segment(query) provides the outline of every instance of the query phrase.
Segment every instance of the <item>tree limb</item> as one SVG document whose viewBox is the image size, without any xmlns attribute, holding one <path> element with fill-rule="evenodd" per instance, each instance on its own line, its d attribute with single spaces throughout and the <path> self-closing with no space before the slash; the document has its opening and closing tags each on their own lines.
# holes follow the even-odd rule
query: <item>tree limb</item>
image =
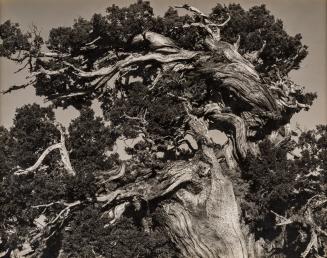
<svg viewBox="0 0 327 258">
<path fill-rule="evenodd" d="M 35 164 L 28 168 L 23 170 L 19 170 L 13 173 L 16 175 L 25 175 L 35 171 L 42 163 L 46 156 L 51 152 L 56 149 L 62 148 L 61 147 L 61 143 L 57 143 L 57 144 L 52 145 L 47 148 L 41 155 L 38 159 Z"/>
<path fill-rule="evenodd" d="M 75 176 L 76 174 L 73 168 L 72 167 L 67 149 L 66 149 L 64 133 L 63 134 L 62 126 L 58 124 L 57 128 L 60 132 L 61 135 L 61 139 L 60 143 L 57 143 L 50 146 L 43 152 L 34 165 L 26 169 L 18 169 L 20 170 L 14 172 L 15 175 L 24 175 L 32 173 L 36 173 L 35 172 L 39 167 L 48 154 L 54 150 L 59 149 L 61 157 L 61 159 L 63 163 L 65 168 L 69 175 Z"/>
</svg>

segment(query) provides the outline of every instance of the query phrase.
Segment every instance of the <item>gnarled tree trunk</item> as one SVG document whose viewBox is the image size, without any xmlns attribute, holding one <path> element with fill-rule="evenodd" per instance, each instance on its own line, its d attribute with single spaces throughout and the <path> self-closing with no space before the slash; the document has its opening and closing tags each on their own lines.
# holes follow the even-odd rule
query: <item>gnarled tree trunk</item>
<svg viewBox="0 0 327 258">
<path fill-rule="evenodd" d="M 214 91 L 203 107 L 194 106 L 186 96 L 167 95 L 179 99 L 185 104 L 186 122 L 198 146 L 195 154 L 188 160 L 169 160 L 164 169 L 156 172 L 155 176 L 136 180 L 109 190 L 104 194 L 97 196 L 96 201 L 102 204 L 109 223 L 115 223 L 124 212 L 127 206 L 133 205 L 136 211 L 141 210 L 142 202 L 151 203 L 162 208 L 161 228 L 168 234 L 180 252 L 180 257 L 191 258 L 257 258 L 265 256 L 261 246 L 241 223 L 241 214 L 230 177 L 249 153 L 257 156 L 258 152 L 257 142 L 287 123 L 292 114 L 306 107 L 297 101 L 295 91 L 282 91 L 273 85 L 267 85 L 256 70 L 253 63 L 259 56 L 259 52 L 244 57 L 238 51 L 237 46 L 220 40 L 220 28 L 223 24 L 215 25 L 195 9 L 185 5 L 191 11 L 201 15 L 203 22 L 190 24 L 194 26 L 204 28 L 208 34 L 204 41 L 207 51 L 190 51 L 177 47 L 172 40 L 159 34 L 148 31 L 135 37 L 131 44 L 137 44 L 145 40 L 149 48 L 149 52 L 116 54 L 119 60 L 92 71 L 84 71 L 65 61 L 64 68 L 56 71 L 41 69 L 37 73 L 51 76 L 70 70 L 76 80 L 89 80 L 88 88 L 70 93 L 57 98 L 67 98 L 86 95 L 93 91 L 103 94 L 108 90 L 107 82 L 118 73 L 118 80 L 129 80 L 136 68 L 143 69 L 147 66 L 160 67 L 161 70 L 148 89 L 150 94 L 163 73 L 186 71 L 192 70 L 195 74 L 206 78 L 206 87 Z M 71 165 L 65 145 L 63 136 L 62 141 L 48 148 L 45 153 L 33 167 L 15 174 L 26 174 L 35 171 L 49 151 L 60 149 L 63 163 L 69 174 L 75 177 L 75 172 Z M 208 133 L 209 129 L 218 129 L 228 136 L 227 142 L 218 155 Z M 80 202 L 67 207 L 62 211 L 66 216 L 56 218 L 53 224 L 59 221 L 62 225 L 72 207 L 79 207 Z M 106 182 L 118 180 L 125 176 L 125 164 L 117 175 L 108 175 Z M 141 125 L 147 124 L 146 119 L 136 117 L 135 120 L 141 120 Z M 144 217 L 144 230 L 149 231 L 148 225 Z"/>
</svg>

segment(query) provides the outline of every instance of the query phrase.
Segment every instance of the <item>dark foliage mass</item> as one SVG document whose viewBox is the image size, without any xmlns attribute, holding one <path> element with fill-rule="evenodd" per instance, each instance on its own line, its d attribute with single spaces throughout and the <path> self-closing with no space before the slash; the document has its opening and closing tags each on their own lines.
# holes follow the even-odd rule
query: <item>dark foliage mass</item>
<svg viewBox="0 0 327 258">
<path fill-rule="evenodd" d="M 137 226 L 135 226 L 135 222 L 130 218 L 124 218 L 114 226 L 108 227 L 105 219 L 99 219 L 101 212 L 94 207 L 89 207 L 82 211 L 77 213 L 75 219 L 71 224 L 71 228 L 62 236 L 68 240 L 63 242 L 63 250 L 71 254 L 71 257 L 96 257 L 95 253 L 101 254 L 107 257 L 121 257 L 132 258 L 136 256 L 145 258 L 160 257 L 174 257 L 174 248 L 168 240 L 165 235 L 160 232 L 154 232 L 150 235 Z"/>
<path fill-rule="evenodd" d="M 105 142 L 109 137 L 103 140 L 104 131 L 110 134 L 110 130 L 100 118 L 95 118 L 92 110 L 84 109 L 80 116 L 72 122 L 69 128 L 69 138 L 72 160 L 78 171 L 77 177 L 62 176 L 61 167 L 55 166 L 43 168 L 36 175 L 16 178 L 9 175 L 22 156 L 28 156 L 30 149 L 24 147 L 18 153 L 17 146 L 8 143 L 18 139 L 17 124 L 20 125 L 20 135 L 24 135 L 31 125 L 40 130 L 44 128 L 44 135 L 50 138 L 58 136 L 47 127 L 47 119 L 54 119 L 53 113 L 34 104 L 26 106 L 17 110 L 14 126 L 9 130 L 1 127 L 1 190 L 0 201 L 2 209 L 0 213 L 2 250 L 9 248 L 14 249 L 22 244 L 23 236 L 34 226 L 41 213 L 50 216 L 55 214 L 61 209 L 60 204 L 47 209 L 31 209 L 32 206 L 59 201 L 64 199 L 70 202 L 91 198 L 101 189 L 96 183 L 94 176 L 100 169 L 108 169 L 118 162 L 115 157 L 105 156 L 106 148 L 112 146 L 112 142 Z M 233 179 L 237 196 L 240 200 L 245 219 L 257 236 L 273 242 L 282 230 L 275 226 L 276 217 L 270 212 L 291 216 L 298 213 L 306 202 L 313 197 L 326 191 L 326 157 L 327 127 L 320 125 L 315 130 L 305 131 L 297 137 L 297 141 L 277 149 L 268 141 L 261 142 L 262 154 L 259 158 L 249 157 L 243 166 L 242 173 Z M 107 220 L 101 217 L 101 206 L 86 203 L 83 209 L 76 211 L 65 228 L 48 247 L 48 253 L 56 253 L 60 249 L 74 257 L 95 257 L 95 253 L 108 257 L 135 257 L 136 252 L 141 257 L 173 257 L 175 252 L 172 244 L 158 228 L 151 235 L 143 231 L 136 217 L 126 217 L 114 226 L 106 224 Z M 290 257 L 298 257 L 303 250 L 303 246 L 310 234 L 306 228 L 291 224 L 283 232 L 289 240 L 282 247 L 282 252 Z M 315 213 L 322 229 L 326 231 L 327 219 L 322 211 L 319 210 Z M 130 152 L 140 158 L 146 147 L 139 143 Z M 37 147 L 39 134 L 31 135 L 25 142 L 21 142 L 22 147 L 34 140 Z M 34 121 L 27 119 L 20 122 L 21 115 L 33 113 Z M 298 155 L 290 159 L 286 154 L 296 148 Z M 154 165 L 144 156 L 142 162 L 148 168 Z M 306 235 L 303 239 L 294 238 L 296 232 Z M 88 155 L 82 153 L 84 145 L 90 145 L 87 151 Z M 83 131 L 93 134 L 84 138 Z M 55 154 L 48 166 L 58 158 Z M 77 129 L 81 137 L 76 137 Z"/>
<path fill-rule="evenodd" d="M 26 84 L 13 86 L 7 92 L 33 85 L 37 95 L 45 97 L 53 103 L 48 108 L 33 104 L 18 108 L 11 129 L 0 128 L 0 257 L 23 248 L 29 238 L 36 256 L 57 257 L 59 253 L 65 257 L 134 257 L 155 258 L 178 257 L 178 251 L 162 228 L 162 208 L 159 203 L 141 201 L 136 198 L 127 204 L 120 220 L 111 223 L 113 215 L 109 213 L 106 204 L 95 201 L 101 194 L 110 194 L 120 188 L 154 182 L 155 175 L 171 162 L 193 160 L 201 161 L 200 147 L 187 140 L 190 135 L 189 114 L 185 102 L 190 104 L 193 116 L 204 113 L 204 106 L 223 102 L 223 115 L 235 114 L 254 121 L 268 121 L 267 125 L 248 125 L 261 132 L 251 137 L 259 143 L 260 155 L 248 154 L 246 159 L 240 161 L 240 171 L 231 171 L 234 191 L 241 208 L 243 221 L 255 235 L 256 240 L 262 239 L 266 244 L 266 253 L 283 257 L 300 257 L 308 245 L 313 225 L 306 220 L 308 207 L 314 210 L 315 232 L 326 232 L 327 219 L 324 202 L 320 199 L 327 190 L 327 128 L 324 124 L 288 137 L 287 141 L 277 145 L 264 136 L 288 122 L 293 114 L 301 110 L 296 105 L 300 103 L 308 109 L 317 95 L 310 93 L 304 93 L 288 81 L 279 88 L 281 81 L 291 70 L 298 69 L 307 52 L 307 47 L 301 43 L 301 35 L 290 36 L 284 29 L 282 21 L 275 18 L 263 5 L 244 10 L 238 3 L 225 6 L 217 4 L 209 15 L 214 22 L 221 23 L 230 15 L 229 24 L 221 29 L 221 40 L 233 44 L 240 38 L 239 53 L 245 56 L 266 46 L 253 66 L 265 83 L 272 83 L 280 95 L 286 87 L 292 98 L 291 107 L 276 117 L 267 110 L 251 117 L 258 106 L 247 103 L 251 96 L 238 96 L 233 90 L 210 87 L 211 80 L 205 72 L 193 71 L 183 73 L 172 71 L 165 73 L 156 81 L 160 65 L 156 63 L 117 73 L 118 78 L 113 86 L 105 81 L 101 89 L 92 76 L 79 76 L 123 61 L 128 55 L 145 56 L 153 46 L 147 41 L 132 45 L 133 37 L 145 31 L 157 32 L 174 40 L 174 49 L 197 51 L 204 55 L 210 52 L 204 41 L 206 31 L 200 27 L 185 26 L 194 21 L 190 15 L 179 15 L 175 8 L 169 8 L 163 17 L 156 17 L 148 1 L 140 1 L 127 7 L 109 6 L 104 14 L 94 14 L 90 21 L 79 17 L 71 27 L 52 28 L 46 41 L 40 37 L 37 28 L 28 33 L 23 33 L 17 24 L 7 21 L 0 25 L 0 56 L 13 60 L 30 71 L 34 78 Z M 62 142 L 63 137 L 75 175 L 68 174 L 62 161 L 63 151 L 53 150 L 33 173 L 23 173 L 17 176 L 16 172 L 31 167 L 48 147 Z M 72 121 L 67 129 L 59 132 L 53 108 L 73 106 L 80 111 L 80 116 Z M 213 54 L 210 58 L 193 64 L 200 70 L 204 67 L 208 70 L 217 63 L 222 67 L 228 63 L 221 54 Z M 113 151 L 117 141 L 138 138 L 126 150 L 131 159 L 124 161 Z M 104 118 L 96 117 L 90 106 L 96 98 L 100 103 Z M 325 256 L 327 251 L 320 246 L 306 257 Z M 222 123 L 218 125 L 230 138 L 235 130 Z M 278 225 L 279 219 L 291 218 L 293 223 Z M 197 192 L 197 184 L 189 187 L 190 192 Z M 44 53 L 44 49 L 49 50 L 54 59 Z M 122 170 L 124 178 L 116 178 Z M 286 102 L 288 95 L 280 99 Z M 221 146 L 217 145 L 217 157 Z M 128 71 L 131 77 L 124 77 Z"/>
<path fill-rule="evenodd" d="M 63 65 L 64 60 L 78 67 L 90 70 L 98 66 L 99 59 L 108 55 L 108 51 L 116 52 L 117 57 L 125 52 L 146 49 L 146 46 L 135 46 L 131 49 L 131 42 L 134 36 L 146 30 L 153 31 L 172 38 L 178 46 L 191 50 L 206 50 L 203 43 L 203 36 L 205 32 L 193 27 L 185 28 L 184 24 L 190 22 L 191 17 L 187 15 L 180 16 L 175 9 L 169 8 L 163 17 L 156 17 L 148 1 L 139 1 L 131 6 L 121 8 L 115 5 L 108 7 L 105 14 L 94 14 L 90 21 L 82 18 L 77 19 L 72 27 L 61 27 L 52 29 L 49 34 L 49 38 L 46 42 L 46 47 L 50 50 L 60 53 L 63 62 L 43 61 L 38 59 L 33 67 L 31 58 L 40 56 L 40 50 L 44 40 L 40 38 L 37 29 L 25 34 L 19 29 L 18 25 L 8 21 L 0 26 L 0 35 L 2 42 L 0 46 L 1 55 L 26 64 L 33 71 L 38 71 L 41 65 L 44 69 L 65 69 Z M 247 53 L 260 49 L 265 41 L 267 46 L 260 56 L 261 60 L 257 65 L 257 69 L 269 80 L 278 80 L 278 75 L 285 75 L 294 69 L 298 69 L 301 62 L 307 55 L 307 46 L 301 44 L 301 35 L 290 36 L 284 29 L 282 21 L 276 18 L 268 11 L 264 5 L 251 8 L 247 11 L 237 4 L 226 6 L 218 5 L 212 9 L 211 17 L 218 22 L 225 19 L 229 13 L 231 17 L 229 24 L 221 32 L 222 40 L 234 43 L 240 35 L 240 53 Z M 71 78 L 65 73 L 49 76 L 40 72 L 36 79 L 35 86 L 37 95 L 44 96 L 54 101 L 56 105 L 66 107 L 70 105 L 80 108 L 84 105 L 90 105 L 92 100 L 102 93 L 92 90 L 90 78 Z M 90 87 L 90 94 L 69 98 L 57 98 L 67 93 L 73 93 Z M 111 102 L 103 95 L 100 99 L 106 112 L 111 106 Z M 150 77 L 153 71 L 144 71 L 143 77 Z M 23 53 L 14 59 L 12 54 Z M 33 56 L 22 52 L 28 50 Z M 96 42 L 91 46 L 87 45 L 91 42 Z M 141 71 L 136 71 L 139 76 Z"/>
<path fill-rule="evenodd" d="M 54 125 L 54 113 L 51 107 L 41 109 L 38 105 L 34 104 L 25 106 L 17 110 L 17 115 L 15 116 L 13 126 L 10 131 L 10 135 L 12 139 L 11 146 L 12 144 L 13 154 L 16 158 L 17 165 L 21 167 L 28 167 L 35 163 L 39 155 L 50 145 L 59 140 L 59 133 Z"/>
<path fill-rule="evenodd" d="M 315 129 L 307 131 L 303 131 L 296 140 L 278 148 L 274 148 L 268 140 L 261 143 L 261 150 L 262 156 L 258 158 L 249 157 L 245 163 L 242 171 L 241 178 L 235 181 L 242 190 L 241 197 L 242 201 L 241 206 L 248 224 L 255 230 L 258 238 L 262 237 L 273 242 L 273 246 L 282 241 L 282 236 L 288 240 L 281 245 L 280 250 L 271 250 L 272 254 L 280 252 L 289 257 L 300 257 L 305 248 L 304 243 L 309 240 L 311 234 L 309 228 L 300 224 L 300 220 L 296 223 L 287 225 L 283 228 L 275 226 L 277 219 L 273 212 L 291 217 L 302 216 L 306 211 L 304 207 L 313 201 L 317 210 L 313 211 L 315 217 L 319 222 L 319 227 L 326 231 L 326 215 L 323 208 L 319 206 L 319 199 L 326 191 L 326 151 L 327 129 L 326 125 L 319 125 Z M 323 245 L 319 251 L 321 255 L 326 254 Z M 288 153 L 298 153 L 297 155 Z M 325 237 L 323 241 L 327 240 Z"/>
<path fill-rule="evenodd" d="M 110 129 L 106 126 L 101 118 L 94 116 L 94 112 L 89 109 L 83 109 L 79 117 L 73 120 L 69 128 L 69 150 L 71 154 L 71 159 L 77 171 L 76 177 L 71 177 L 65 174 L 62 167 L 58 164 L 59 156 L 55 152 L 49 161 L 44 163 L 45 166 L 39 169 L 37 174 L 18 177 L 11 176 L 16 164 L 28 167 L 29 163 L 18 163 L 25 161 L 24 157 L 29 157 L 34 162 L 39 155 L 38 148 L 44 148 L 48 146 L 39 146 L 44 143 L 38 140 L 43 138 L 49 146 L 58 138 L 58 131 L 49 126 L 54 118 L 54 113 L 48 108 L 43 108 L 35 104 L 17 109 L 14 125 L 9 131 L 2 127 L 0 136 L 1 146 L 1 168 L 0 203 L 1 207 L 0 216 L 1 226 L 0 230 L 2 251 L 19 248 L 23 244 L 25 235 L 39 223 L 40 215 L 53 216 L 62 209 L 60 201 L 65 200 L 70 203 L 81 199 L 86 201 L 82 210 L 77 210 L 64 230 L 60 234 L 55 235 L 44 254 L 47 257 L 54 257 L 61 248 L 69 257 L 95 257 L 100 254 L 106 257 L 135 257 L 135 253 L 140 257 L 173 257 L 175 252 L 173 246 L 164 233 L 157 231 L 150 234 L 143 231 L 136 217 L 127 217 L 112 227 L 105 218 L 101 218 L 102 213 L 101 206 L 91 204 L 92 197 L 102 188 L 95 180 L 96 173 L 105 170 L 110 170 L 118 161 L 115 155 L 110 156 L 105 153 L 112 148 L 115 138 Z M 38 205 L 59 202 L 48 208 L 31 208 Z M 21 148 L 10 142 L 20 140 Z M 29 148 L 32 142 L 34 148 L 34 152 Z M 39 136 L 42 131 L 44 136 Z"/>
</svg>

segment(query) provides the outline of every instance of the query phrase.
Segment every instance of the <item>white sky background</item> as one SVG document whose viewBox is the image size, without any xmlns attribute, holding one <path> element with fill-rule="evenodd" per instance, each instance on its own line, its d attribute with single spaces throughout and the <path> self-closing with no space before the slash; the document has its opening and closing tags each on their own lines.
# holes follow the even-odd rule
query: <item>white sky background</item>
<svg viewBox="0 0 327 258">
<path fill-rule="evenodd" d="M 291 72 L 291 78 L 297 83 L 306 87 L 306 91 L 317 92 L 318 97 L 310 111 L 297 114 L 291 121 L 293 126 L 298 123 L 305 128 L 311 128 L 318 124 L 327 124 L 327 89 L 326 70 L 327 48 L 326 23 L 327 0 L 236 0 L 232 1 L 224 0 L 218 2 L 227 4 L 234 2 L 239 3 L 246 9 L 254 5 L 266 4 L 268 8 L 276 18 L 282 19 L 287 32 L 291 35 L 301 33 L 303 37 L 303 43 L 309 46 L 309 54 L 302 64 L 300 70 Z M 126 6 L 137 1 L 120 0 L 114 1 L 108 0 L 0 0 L 0 18 L 1 24 L 8 19 L 20 23 L 23 29 L 27 29 L 34 23 L 41 31 L 42 35 L 46 40 L 49 30 L 53 27 L 72 25 L 74 19 L 79 17 L 90 18 L 95 13 L 105 13 L 105 8 L 114 4 L 121 6 Z M 12 125 L 15 109 L 25 104 L 36 102 L 43 105 L 47 105 L 40 96 L 36 98 L 33 87 L 18 91 L 0 97 L 0 124 L 8 128 Z M 161 15 L 171 6 L 187 3 L 196 7 L 205 12 L 209 12 L 215 6 L 218 1 L 206 0 L 197 1 L 193 0 L 165 0 L 151 0 L 151 5 L 154 9 L 156 15 Z M 25 83 L 26 73 L 13 74 L 18 69 L 15 64 L 0 58 L 0 90 L 7 89 L 10 85 Z M 59 109 L 56 113 L 58 120 L 67 126 L 70 120 L 79 114 L 76 110 L 70 108 L 65 110 Z M 95 108 L 98 114 L 102 113 L 95 102 Z"/>
</svg>

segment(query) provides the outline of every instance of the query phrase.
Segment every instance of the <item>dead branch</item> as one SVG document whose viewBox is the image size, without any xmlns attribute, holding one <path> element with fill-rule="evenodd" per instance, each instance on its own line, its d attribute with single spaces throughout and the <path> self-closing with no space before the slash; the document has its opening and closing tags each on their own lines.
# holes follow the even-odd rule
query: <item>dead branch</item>
<svg viewBox="0 0 327 258">
<path fill-rule="evenodd" d="M 278 222 L 276 225 L 276 226 L 280 226 L 287 225 L 292 223 L 294 222 L 290 219 L 280 215 L 275 212 L 271 210 L 271 212 L 275 215 Z"/>
<path fill-rule="evenodd" d="M 213 39 L 216 41 L 220 41 L 221 37 L 220 36 L 220 27 L 224 26 L 230 21 L 231 17 L 228 13 L 228 17 L 223 23 L 219 24 L 218 24 L 209 19 L 209 16 L 205 14 L 196 8 L 187 4 L 186 4 L 182 6 L 175 6 L 175 8 L 182 8 L 193 13 L 197 16 L 201 18 L 199 22 L 195 22 L 185 26 L 193 26 L 202 28 L 206 30 L 211 37 Z"/>
<path fill-rule="evenodd" d="M 223 27 L 224 26 L 230 21 L 231 17 L 228 13 L 228 17 L 227 18 L 223 23 L 219 24 L 213 24 L 214 26 Z"/>
<path fill-rule="evenodd" d="M 246 126 L 244 120 L 238 116 L 231 113 L 225 113 L 221 112 L 221 107 L 214 103 L 215 104 L 209 104 L 206 106 L 205 115 L 211 120 L 212 124 L 216 129 L 221 130 L 230 135 L 233 143 L 233 152 L 236 159 L 243 159 L 246 157 L 248 149 L 247 136 Z"/>
<path fill-rule="evenodd" d="M 196 15 L 204 18 L 207 20 L 209 20 L 209 16 L 205 14 L 198 9 L 194 7 L 187 4 L 185 4 L 181 6 L 173 6 L 176 8 L 184 9 L 191 12 Z"/>
<path fill-rule="evenodd" d="M 106 218 L 109 220 L 109 224 L 107 224 L 103 227 L 108 227 L 111 223 L 111 225 L 118 221 L 121 217 L 126 209 L 126 208 L 129 204 L 129 202 L 124 202 L 114 207 L 108 211 L 104 212 L 101 217 L 102 218 Z"/>
<path fill-rule="evenodd" d="M 122 60 L 117 62 L 115 65 L 107 67 L 102 68 L 95 71 L 89 72 L 84 72 L 79 69 L 74 69 L 78 72 L 75 74 L 81 77 L 90 78 L 100 76 L 112 76 L 117 73 L 119 69 L 139 63 L 150 61 L 161 63 L 170 63 L 176 61 L 189 60 L 200 54 L 192 51 L 182 50 L 176 54 L 165 55 L 158 53 L 153 52 L 145 55 L 137 54 L 133 54 Z"/>
<path fill-rule="evenodd" d="M 37 209 L 40 208 L 45 208 L 50 207 L 56 204 L 64 204 L 64 202 L 62 201 L 58 201 L 56 202 L 52 202 L 47 204 L 43 204 L 32 206 L 30 207 L 33 208 Z"/>
<path fill-rule="evenodd" d="M 114 75 L 121 71 L 121 69 L 126 68 L 139 63 L 143 65 L 147 62 L 152 62 L 156 63 L 165 64 L 180 61 L 185 61 L 193 59 L 193 58 L 201 53 L 190 51 L 184 50 L 180 50 L 179 53 L 166 55 L 164 54 L 153 52 L 145 55 L 137 54 L 130 55 L 124 59 L 117 62 L 113 66 L 104 67 L 94 71 L 87 72 L 73 66 L 73 65 L 66 62 L 67 67 L 63 69 L 67 69 L 68 66 L 74 69 L 76 75 L 82 78 L 95 78 L 92 84 L 94 85 L 90 88 L 80 92 L 75 92 L 70 94 L 57 96 L 53 96 L 52 100 L 53 99 L 67 98 L 84 95 L 90 92 L 90 90 L 96 90 L 104 86 L 109 81 L 114 77 Z M 43 71 L 43 73 L 49 74 L 53 73 L 56 74 L 60 71 Z"/>
<path fill-rule="evenodd" d="M 36 81 L 37 80 L 32 80 L 27 83 L 20 85 L 14 85 L 10 87 L 6 90 L 2 91 L 0 91 L 0 94 L 7 94 L 17 90 L 23 89 L 34 84 Z"/>
<path fill-rule="evenodd" d="M 42 163 L 46 156 L 51 152 L 56 149 L 62 148 L 61 147 L 61 143 L 57 143 L 47 148 L 41 155 L 38 159 L 35 164 L 28 168 L 24 170 L 19 170 L 14 173 L 16 175 L 25 175 L 35 171 Z"/>
<path fill-rule="evenodd" d="M 112 170 L 108 172 L 103 172 L 100 174 L 105 175 L 109 174 L 110 175 L 109 178 L 101 182 L 102 184 L 114 181 L 115 180 L 122 178 L 125 174 L 126 168 L 126 164 L 124 163 L 123 162 L 119 169 Z"/>
<path fill-rule="evenodd" d="M 239 34 L 237 40 L 234 44 L 233 44 L 236 50 L 238 51 L 239 50 L 241 38 Z"/>
<path fill-rule="evenodd" d="M 317 235 L 313 229 L 311 229 L 311 235 L 310 240 L 304 252 L 301 253 L 301 257 L 303 258 L 307 257 L 307 256 L 311 250 L 312 249 L 314 249 L 317 253 L 318 249 L 318 240 Z"/>
<path fill-rule="evenodd" d="M 61 139 L 60 143 L 57 143 L 50 146 L 43 152 L 34 165 L 26 169 L 20 169 L 14 172 L 15 175 L 26 175 L 31 173 L 35 173 L 38 168 L 39 168 L 46 156 L 54 150 L 59 149 L 60 151 L 61 159 L 68 174 L 74 176 L 76 174 L 73 168 L 72 167 L 67 149 L 66 149 L 64 133 L 63 134 L 62 126 L 58 124 L 57 127 L 61 134 Z"/>
<path fill-rule="evenodd" d="M 266 45 L 266 41 L 263 41 L 263 43 L 262 47 L 258 50 L 252 51 L 253 52 L 248 52 L 244 54 L 244 57 L 252 63 L 256 63 L 258 60 L 260 55 L 263 51 Z"/>
<path fill-rule="evenodd" d="M 71 164 L 70 158 L 65 143 L 65 138 L 62 125 L 58 123 L 57 125 L 57 129 L 60 131 L 61 137 L 61 148 L 59 149 L 60 151 L 61 159 L 63 163 L 65 168 L 69 175 L 75 176 L 76 174 L 76 173 L 73 168 Z"/>
</svg>

